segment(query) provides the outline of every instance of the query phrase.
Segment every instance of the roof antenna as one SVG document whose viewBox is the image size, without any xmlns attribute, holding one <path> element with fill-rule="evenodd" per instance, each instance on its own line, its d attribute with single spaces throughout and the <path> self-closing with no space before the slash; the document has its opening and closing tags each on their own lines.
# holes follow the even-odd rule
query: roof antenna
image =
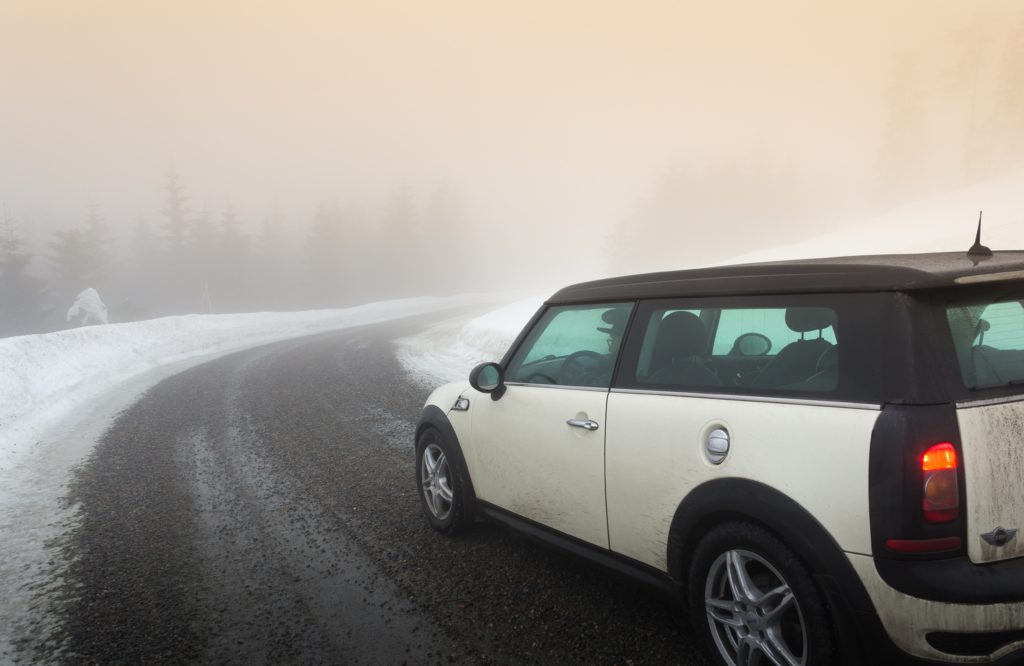
<svg viewBox="0 0 1024 666">
<path fill-rule="evenodd" d="M 975 243 L 967 252 L 968 257 L 988 258 L 993 255 L 992 251 L 988 247 L 981 245 L 980 240 L 982 215 L 983 211 L 979 211 L 979 217 Z"/>
</svg>

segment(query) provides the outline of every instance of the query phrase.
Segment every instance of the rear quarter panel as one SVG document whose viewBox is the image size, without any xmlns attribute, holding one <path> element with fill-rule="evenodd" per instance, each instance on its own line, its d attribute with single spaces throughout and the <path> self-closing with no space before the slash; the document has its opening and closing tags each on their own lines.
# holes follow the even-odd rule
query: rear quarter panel
<svg viewBox="0 0 1024 666">
<path fill-rule="evenodd" d="M 878 409 L 764 402 L 706 397 L 632 394 L 613 391 L 609 398 L 606 461 L 608 515 L 611 549 L 667 572 L 667 552 L 670 527 L 677 508 L 691 490 L 704 482 L 728 477 L 754 480 L 768 485 L 794 500 L 820 522 L 845 551 L 866 554 L 871 552 L 868 500 L 868 475 L 871 434 L 879 413 Z M 716 466 L 705 457 L 704 448 L 708 432 L 722 426 L 730 433 L 730 452 L 724 462 Z"/>
</svg>

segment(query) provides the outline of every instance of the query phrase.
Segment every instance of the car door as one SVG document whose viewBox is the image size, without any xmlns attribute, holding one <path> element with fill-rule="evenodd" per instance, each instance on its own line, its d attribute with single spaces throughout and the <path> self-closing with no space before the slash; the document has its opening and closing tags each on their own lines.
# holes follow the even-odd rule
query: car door
<svg viewBox="0 0 1024 666">
<path fill-rule="evenodd" d="M 497 401 L 481 394 L 474 402 L 472 422 L 472 451 L 474 488 L 479 499 L 523 517 L 601 547 L 608 547 L 604 468 L 605 418 L 608 391 L 625 326 L 633 306 L 628 302 L 593 305 L 551 306 L 539 319 L 505 367 L 505 389 Z"/>
<path fill-rule="evenodd" d="M 837 339 L 833 331 L 805 335 L 779 329 L 788 309 L 798 306 L 821 306 L 822 319 L 835 322 L 843 297 L 778 296 L 741 298 L 642 302 L 637 308 L 606 410 L 606 489 L 610 550 L 667 571 L 668 540 L 676 510 L 691 491 L 704 483 L 739 478 L 764 484 L 795 501 L 826 527 L 839 543 L 852 552 L 870 552 L 867 514 L 868 464 L 871 436 L 878 413 L 878 404 L 860 404 L 850 399 L 857 377 L 871 377 L 870 355 L 857 352 L 863 362 L 847 365 L 847 390 L 839 386 L 839 345 L 829 345 L 838 365 L 812 369 L 803 381 L 775 386 L 743 384 L 743 378 L 716 366 L 715 350 L 731 350 L 741 336 L 755 334 L 769 338 L 778 350 L 804 337 Z M 847 334 L 843 346 L 852 353 L 861 350 L 872 325 L 868 320 L 843 313 Z"/>
</svg>

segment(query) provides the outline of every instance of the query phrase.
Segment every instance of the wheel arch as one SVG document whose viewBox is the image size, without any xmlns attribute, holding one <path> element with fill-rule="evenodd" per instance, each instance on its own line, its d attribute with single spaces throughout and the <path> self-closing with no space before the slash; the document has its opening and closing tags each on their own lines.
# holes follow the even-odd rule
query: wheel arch
<svg viewBox="0 0 1024 666">
<path fill-rule="evenodd" d="M 452 445 L 457 462 L 465 473 L 471 508 L 476 502 L 476 495 L 471 476 L 459 439 L 445 412 L 435 405 L 427 405 L 423 410 L 416 427 L 414 444 L 417 448 L 420 437 L 427 428 L 433 428 L 439 431 L 444 438 Z"/>
<path fill-rule="evenodd" d="M 685 589 L 692 555 L 698 543 L 709 530 L 724 522 L 741 521 L 755 524 L 779 537 L 805 565 L 830 608 L 837 638 L 844 653 L 859 652 L 865 634 L 873 634 L 880 629 L 874 607 L 863 584 L 841 547 L 818 520 L 794 500 L 776 489 L 752 480 L 731 478 L 709 481 L 693 489 L 681 502 L 672 520 L 668 542 L 667 562 L 670 576 Z"/>
</svg>

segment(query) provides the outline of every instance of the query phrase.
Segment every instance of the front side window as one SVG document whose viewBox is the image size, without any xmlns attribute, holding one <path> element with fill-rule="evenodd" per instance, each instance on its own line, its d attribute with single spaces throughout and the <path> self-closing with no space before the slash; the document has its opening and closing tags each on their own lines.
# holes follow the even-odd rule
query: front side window
<svg viewBox="0 0 1024 666">
<path fill-rule="evenodd" d="M 979 299 L 974 301 L 947 307 L 947 317 L 953 337 L 962 378 L 966 387 L 972 390 L 1024 385 L 1024 300 L 1010 300 L 994 302 Z"/>
<path fill-rule="evenodd" d="M 591 387 L 605 387 L 609 386 L 627 323 L 633 308 L 633 303 L 613 303 L 598 305 L 555 306 L 548 309 L 537 322 L 525 341 L 512 358 L 505 373 L 506 382 Z"/>
<path fill-rule="evenodd" d="M 837 342 L 837 312 L 829 307 L 784 306 L 762 307 L 718 307 L 686 308 L 671 304 L 644 303 L 637 317 L 637 327 L 643 327 L 642 341 L 625 367 L 624 383 L 634 388 L 709 393 L 776 393 L 829 392 L 837 389 L 839 376 L 839 346 Z"/>
</svg>

